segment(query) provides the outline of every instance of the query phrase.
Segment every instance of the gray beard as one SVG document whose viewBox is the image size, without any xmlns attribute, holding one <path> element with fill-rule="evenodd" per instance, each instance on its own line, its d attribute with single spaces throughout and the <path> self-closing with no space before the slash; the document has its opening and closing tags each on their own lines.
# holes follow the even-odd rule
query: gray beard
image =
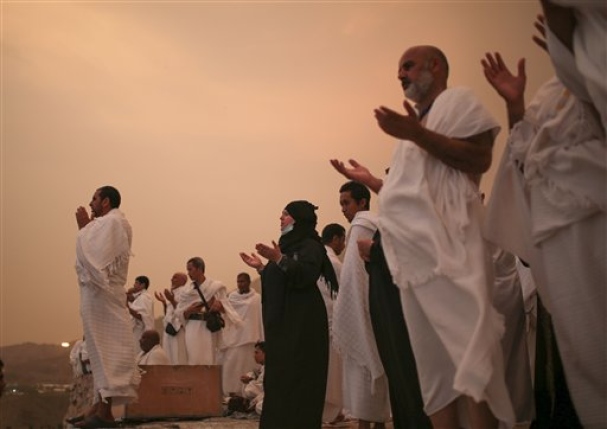
<svg viewBox="0 0 607 429">
<path fill-rule="evenodd" d="M 421 73 L 417 81 L 411 83 L 405 91 L 405 95 L 408 99 L 418 103 L 426 96 L 434 80 L 432 74 L 427 70 L 421 71 Z"/>
</svg>

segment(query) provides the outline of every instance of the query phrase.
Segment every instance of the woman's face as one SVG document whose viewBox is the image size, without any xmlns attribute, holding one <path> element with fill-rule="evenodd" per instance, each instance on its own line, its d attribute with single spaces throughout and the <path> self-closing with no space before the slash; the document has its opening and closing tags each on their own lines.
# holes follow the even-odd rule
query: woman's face
<svg viewBox="0 0 607 429">
<path fill-rule="evenodd" d="M 280 218 L 280 227 L 282 231 L 286 226 L 293 224 L 296 221 L 291 216 L 286 210 L 283 210 L 281 215 Z"/>
</svg>

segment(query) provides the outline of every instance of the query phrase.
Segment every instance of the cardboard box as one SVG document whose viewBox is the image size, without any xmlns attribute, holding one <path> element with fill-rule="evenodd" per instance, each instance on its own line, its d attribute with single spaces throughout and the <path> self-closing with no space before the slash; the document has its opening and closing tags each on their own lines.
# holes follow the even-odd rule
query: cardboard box
<svg viewBox="0 0 607 429">
<path fill-rule="evenodd" d="M 208 366 L 202 365 L 190 366 L 180 365 L 176 366 L 154 365 L 140 367 L 143 371 L 139 392 L 139 399 L 137 403 L 125 405 L 123 420 L 135 420 L 177 418 L 196 418 L 218 416 L 222 416 L 222 392 L 221 365 Z"/>
</svg>

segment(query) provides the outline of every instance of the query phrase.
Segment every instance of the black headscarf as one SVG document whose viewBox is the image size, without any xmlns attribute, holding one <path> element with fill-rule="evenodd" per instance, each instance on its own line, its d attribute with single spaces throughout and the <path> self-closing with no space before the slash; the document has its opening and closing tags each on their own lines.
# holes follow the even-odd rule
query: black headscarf
<svg viewBox="0 0 607 429">
<path fill-rule="evenodd" d="M 286 253 L 291 247 L 307 238 L 312 239 L 321 243 L 321 238 L 316 230 L 317 218 L 315 211 L 318 207 L 305 200 L 299 200 L 288 203 L 285 210 L 295 221 L 293 230 L 281 236 L 279 240 L 279 245 L 282 251 Z M 338 283 L 336 275 L 331 262 L 325 252 L 321 269 L 321 274 L 334 294 L 338 291 Z"/>
</svg>

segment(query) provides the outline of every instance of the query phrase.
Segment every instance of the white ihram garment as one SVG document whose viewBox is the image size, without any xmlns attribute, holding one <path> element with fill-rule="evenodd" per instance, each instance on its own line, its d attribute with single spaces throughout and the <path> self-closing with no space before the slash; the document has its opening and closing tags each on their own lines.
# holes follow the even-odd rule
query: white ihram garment
<svg viewBox="0 0 607 429">
<path fill-rule="evenodd" d="M 242 387 L 240 377 L 258 367 L 254 357 L 254 344 L 264 339 L 262 315 L 261 310 L 261 295 L 251 288 L 248 293 L 241 294 L 238 290 L 233 291 L 227 296 L 232 307 L 242 320 L 241 325 L 232 324 L 223 330 L 223 341 L 220 360 L 222 367 L 222 377 L 223 391 L 226 396 L 230 393 L 238 393 Z"/>
<path fill-rule="evenodd" d="M 198 303 L 203 302 L 194 287 L 194 281 L 184 288 L 186 288 L 175 312 L 185 327 L 185 336 L 186 350 L 188 365 L 217 365 L 217 350 L 223 347 L 222 334 L 223 329 L 213 333 L 207 329 L 205 320 L 186 320 L 183 314 L 185 309 L 194 303 Z M 241 320 L 228 301 L 226 288 L 221 282 L 206 278 L 204 282 L 200 285 L 200 290 L 208 303 L 213 297 L 221 302 L 225 311 L 222 315 L 226 324 L 226 329 L 230 329 L 229 325 L 232 323 L 240 324 Z"/>
<path fill-rule="evenodd" d="M 390 409 L 387 380 L 378 352 L 371 322 L 369 307 L 369 277 L 358 251 L 357 240 L 372 238 L 377 228 L 377 215 L 368 211 L 359 211 L 354 217 L 347 237 L 343 263 L 339 280 L 340 291 L 334 306 L 332 333 L 333 341 L 342 358 L 343 366 L 344 406 L 353 417 L 367 421 L 380 422 L 387 421 L 390 416 Z"/>
<path fill-rule="evenodd" d="M 139 347 L 139 341 L 144 331 L 155 329 L 154 322 L 154 298 L 148 290 L 144 289 L 134 295 L 134 300 L 128 303 L 130 308 L 141 316 L 141 321 L 131 315 L 133 337 L 135 341 L 136 349 Z"/>
<path fill-rule="evenodd" d="M 333 319 L 334 305 L 336 297 L 335 293 L 332 294 L 327 284 L 321 276 L 317 283 L 327 310 L 330 343 L 329 344 L 329 354 L 327 383 L 325 401 L 322 418 L 322 422 L 331 422 L 335 420 L 343 409 L 342 366 L 341 358 L 337 349 L 335 348 L 331 333 L 331 328 Z M 339 283 L 340 275 L 342 264 L 335 252 L 331 247 L 324 245 L 328 257 L 332 265 Z"/>
<path fill-rule="evenodd" d="M 175 309 L 171 303 L 167 301 L 165 315 L 163 321 L 163 326 L 166 330 L 167 323 L 171 323 L 175 330 L 177 330 L 177 334 L 173 336 L 164 332 L 162 345 L 170 361 L 171 365 L 187 365 L 187 358 L 185 342 L 185 329 L 182 325 L 181 321 L 176 314 Z M 172 290 L 176 304 L 178 304 L 185 289 L 185 286 L 181 286 Z"/>
<path fill-rule="evenodd" d="M 604 339 L 607 328 L 607 268 L 606 231 L 607 183 L 607 150 L 602 127 L 589 108 L 571 93 L 555 77 L 542 86 L 526 110 L 524 119 L 513 126 L 495 181 L 493 193 L 488 205 L 486 237 L 501 247 L 518 255 L 529 264 L 543 302 L 551 314 L 567 382 L 576 411 L 584 427 L 593 428 L 607 427 L 607 347 Z"/>
<path fill-rule="evenodd" d="M 569 51 L 547 27 L 547 40 L 549 52 L 558 77 L 564 85 L 577 96 L 580 100 L 592 103 L 600 115 L 603 129 L 607 130 L 607 42 L 607 2 L 601 0 L 595 1 L 567 0 L 553 0 L 553 2 L 569 8 L 573 8 L 576 21 L 573 36 L 573 52 Z"/>
<path fill-rule="evenodd" d="M 76 268 L 81 295 L 81 312 L 84 334 L 94 380 L 94 389 L 104 400 L 111 396 L 113 406 L 131 402 L 137 398 L 137 389 L 140 379 L 136 363 L 136 353 L 133 342 L 130 317 L 125 305 L 126 296 L 124 287 L 127 279 L 132 233 L 130 225 L 122 213 L 117 209 L 113 209 L 104 216 L 93 220 L 78 232 L 76 248 Z"/>
<path fill-rule="evenodd" d="M 158 344 L 151 349 L 146 353 L 141 351 L 137 357 L 138 365 L 170 365 L 169 358 L 166 353 L 161 346 Z"/>
<path fill-rule="evenodd" d="M 492 262 L 480 231 L 481 203 L 477 186 L 462 172 L 446 165 L 410 141 L 399 141 L 396 147 L 391 166 L 380 193 L 380 214 L 379 225 L 384 253 L 394 281 L 401 291 L 403 311 L 410 334 L 412 348 L 415 356 L 426 414 L 432 415 L 463 394 L 477 401 L 486 401 L 501 427 L 512 427 L 515 419 L 505 383 L 500 339 L 504 332 L 503 317 L 496 312 L 491 303 L 493 284 Z M 426 128 L 449 137 L 462 139 L 490 131 L 496 133 L 499 126 L 469 89 L 462 88 L 444 90 L 436 99 L 427 117 Z M 460 408 L 462 420 L 467 414 Z"/>
</svg>

